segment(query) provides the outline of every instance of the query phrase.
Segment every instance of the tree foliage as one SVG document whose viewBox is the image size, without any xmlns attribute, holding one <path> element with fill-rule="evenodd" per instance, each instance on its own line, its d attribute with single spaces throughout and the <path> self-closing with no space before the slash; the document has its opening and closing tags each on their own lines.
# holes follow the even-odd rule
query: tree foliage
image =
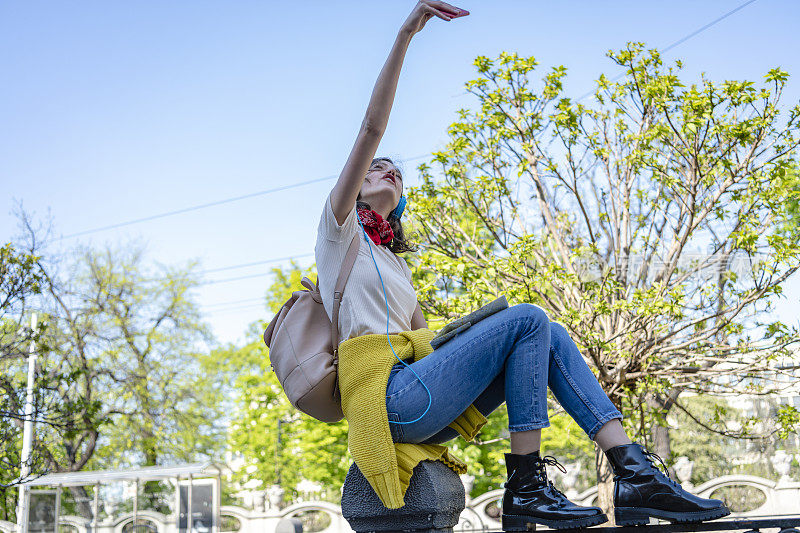
<svg viewBox="0 0 800 533">
<path fill-rule="evenodd" d="M 529 87 L 528 76 L 537 66 L 535 59 L 504 53 L 495 61 L 480 56 L 474 63 L 483 77 L 466 84 L 480 99 L 479 111 L 460 110 L 461 120 L 449 127 L 450 141 L 444 151 L 433 154 L 444 178 L 435 182 L 428 164 L 419 165 L 424 182 L 409 192 L 423 247 L 417 270 L 426 309 L 444 316 L 465 311 L 502 292 L 513 300 L 539 303 L 570 330 L 597 371 L 602 384 L 619 405 L 624 395 L 637 396 L 660 385 L 705 390 L 710 386 L 738 387 L 742 380 L 726 383 L 714 379 L 734 365 L 742 379 L 777 354 L 790 355 L 787 346 L 797 341 L 797 331 L 779 322 L 758 322 L 784 281 L 798 269 L 798 226 L 776 224 L 787 221 L 788 173 L 794 165 L 799 107 L 792 108 L 784 125 L 777 104 L 788 75 L 778 69 L 769 70 L 764 88 L 749 82 L 703 80 L 686 88 L 676 75 L 682 64 L 664 69 L 658 52 L 634 44 L 608 56 L 628 74 L 618 84 L 601 75 L 592 106 L 562 96 L 565 67 L 557 67 L 543 77 L 541 90 Z M 463 289 L 456 299 L 441 296 L 453 284 Z M 431 272 L 441 279 L 426 283 Z"/>
</svg>

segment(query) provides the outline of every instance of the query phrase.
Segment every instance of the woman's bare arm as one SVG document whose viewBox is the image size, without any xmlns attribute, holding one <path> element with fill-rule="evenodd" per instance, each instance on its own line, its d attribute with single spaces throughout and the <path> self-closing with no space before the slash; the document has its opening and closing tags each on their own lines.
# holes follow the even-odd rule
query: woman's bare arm
<svg viewBox="0 0 800 533">
<path fill-rule="evenodd" d="M 369 105 L 354 145 L 342 172 L 331 193 L 331 206 L 338 224 L 342 224 L 354 205 L 368 170 L 385 130 L 394 97 L 403 60 L 411 39 L 411 34 L 401 30 L 397 36 L 389 56 L 380 74 L 373 90 Z"/>
<path fill-rule="evenodd" d="M 469 13 L 444 2 L 432 0 L 420 0 L 417 4 L 399 31 L 392 48 L 375 84 L 367 110 L 354 145 L 338 181 L 330 193 L 332 210 L 339 226 L 343 223 L 347 215 L 353 208 L 371 162 L 374 157 L 386 127 L 396 91 L 398 79 L 404 58 L 412 37 L 423 28 L 426 22 L 434 15 L 447 21 Z"/>
<path fill-rule="evenodd" d="M 416 307 L 411 319 L 411 329 L 415 330 L 423 328 L 429 328 L 425 318 L 419 302 L 418 301 Z"/>
</svg>

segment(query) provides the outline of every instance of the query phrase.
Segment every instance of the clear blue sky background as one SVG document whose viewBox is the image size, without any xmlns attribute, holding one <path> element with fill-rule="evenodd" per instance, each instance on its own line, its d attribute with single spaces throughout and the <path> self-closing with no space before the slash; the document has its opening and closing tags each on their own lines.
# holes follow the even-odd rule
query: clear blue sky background
<svg viewBox="0 0 800 533">
<path fill-rule="evenodd" d="M 129 2 L 85 1 L 3 2 L 0 6 L 0 182 L 4 191 L 0 231 L 3 241 L 18 233 L 13 213 L 14 198 L 42 218 L 50 208 L 58 232 L 65 235 L 177 209 L 328 176 L 329 180 L 192 212 L 64 240 L 61 245 L 114 243 L 137 237 L 149 242 L 148 259 L 175 265 L 196 257 L 208 269 L 302 254 L 299 264 L 311 265 L 317 222 L 325 199 L 349 154 L 375 81 L 398 30 L 415 3 L 411 0 L 307 2 L 162 0 Z M 464 82 L 477 77 L 472 62 L 477 55 L 496 57 L 502 50 L 538 58 L 542 71 L 558 63 L 568 66 L 567 92 L 575 97 L 588 91 L 600 73 L 618 74 L 605 52 L 637 39 L 661 49 L 745 2 L 741 0 L 641 2 L 467 0 L 454 4 L 472 12 L 468 17 L 447 22 L 434 17 L 410 43 L 387 131 L 377 154 L 406 159 L 444 148 L 447 126 L 456 119 L 456 109 L 473 105 L 473 96 L 461 96 Z M 684 79 L 695 80 L 703 70 L 712 79 L 747 79 L 759 82 L 770 67 L 780 66 L 792 75 L 783 101 L 787 107 L 800 99 L 799 3 L 787 0 L 758 0 L 665 54 L 665 60 L 684 59 Z M 251 321 L 268 315 L 259 301 L 217 305 L 263 297 L 271 279 L 265 274 L 273 264 L 207 273 L 207 281 L 254 275 L 259 276 L 203 286 L 197 294 L 220 341 L 237 341 Z M 781 320 L 797 324 L 800 281 L 792 281 L 778 310 Z M 417 184 L 416 160 L 404 164 L 407 186 Z"/>
</svg>

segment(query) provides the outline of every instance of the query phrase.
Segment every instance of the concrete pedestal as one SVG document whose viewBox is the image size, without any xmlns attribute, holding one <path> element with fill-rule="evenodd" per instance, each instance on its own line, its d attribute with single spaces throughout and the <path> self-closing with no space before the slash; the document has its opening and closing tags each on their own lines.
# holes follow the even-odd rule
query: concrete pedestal
<svg viewBox="0 0 800 533">
<path fill-rule="evenodd" d="M 415 467 L 405 498 L 405 505 L 398 509 L 389 509 L 384 506 L 356 465 L 352 464 L 345 481 L 342 496 L 342 514 L 352 529 L 358 533 L 383 532 L 451 533 L 465 507 L 465 490 L 460 478 L 454 471 L 439 461 L 423 461 Z"/>
</svg>

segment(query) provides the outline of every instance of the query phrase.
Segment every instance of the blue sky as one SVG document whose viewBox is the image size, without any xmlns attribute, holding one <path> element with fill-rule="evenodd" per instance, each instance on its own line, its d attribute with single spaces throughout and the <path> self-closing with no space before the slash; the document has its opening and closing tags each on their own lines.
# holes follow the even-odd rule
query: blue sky
<svg viewBox="0 0 800 533">
<path fill-rule="evenodd" d="M 136 238 L 148 242 L 148 259 L 173 265 L 197 258 L 205 270 L 296 255 L 301 266 L 311 265 L 317 222 L 326 196 L 346 161 L 378 74 L 399 28 L 416 2 L 410 1 L 159 1 L 3 2 L 0 6 L 0 122 L 0 180 L 3 190 L 0 235 L 5 240 L 18 233 L 12 210 L 16 199 L 41 218 L 51 211 L 57 232 L 65 235 L 328 176 L 328 180 L 195 211 L 63 240 L 62 245 L 116 243 Z M 586 92 L 600 73 L 617 74 L 605 52 L 637 39 L 661 49 L 742 4 L 744 0 L 633 2 L 467 0 L 456 4 L 472 13 L 449 23 L 434 17 L 413 40 L 405 59 L 389 124 L 377 153 L 403 159 L 429 154 L 445 146 L 447 126 L 456 119 L 456 110 L 474 104 L 472 96 L 462 96 L 464 82 L 477 77 L 472 62 L 477 55 L 496 57 L 502 50 L 538 58 L 541 71 L 558 64 L 567 65 L 566 93 L 577 96 Z M 800 48 L 796 27 L 800 17 L 800 2 L 757 0 L 667 53 L 664 60 L 684 59 L 683 78 L 696 79 L 702 71 L 712 80 L 747 79 L 759 82 L 770 67 L 779 66 L 792 75 L 782 102 L 790 106 L 800 100 Z M 266 315 L 262 303 L 273 263 L 208 273 L 197 294 L 220 341 L 240 341 L 249 322 Z M 798 324 L 800 281 L 794 279 L 777 311 L 781 320 Z M 406 186 L 417 185 L 416 160 L 404 163 Z M 218 280 L 254 275 L 234 282 Z"/>
</svg>

